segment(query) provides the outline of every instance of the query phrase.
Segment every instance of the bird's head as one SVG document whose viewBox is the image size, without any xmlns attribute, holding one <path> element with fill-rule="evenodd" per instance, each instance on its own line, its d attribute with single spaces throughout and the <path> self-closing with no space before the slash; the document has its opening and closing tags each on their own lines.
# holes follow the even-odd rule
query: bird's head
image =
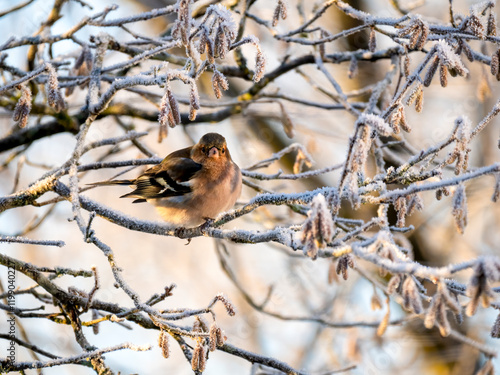
<svg viewBox="0 0 500 375">
<path fill-rule="evenodd" d="M 231 159 L 227 146 L 225 138 L 221 135 L 217 133 L 206 133 L 200 140 L 193 148 L 191 154 L 193 160 L 199 163 L 203 164 L 208 162 L 211 163 L 215 163 L 224 162 Z"/>
</svg>

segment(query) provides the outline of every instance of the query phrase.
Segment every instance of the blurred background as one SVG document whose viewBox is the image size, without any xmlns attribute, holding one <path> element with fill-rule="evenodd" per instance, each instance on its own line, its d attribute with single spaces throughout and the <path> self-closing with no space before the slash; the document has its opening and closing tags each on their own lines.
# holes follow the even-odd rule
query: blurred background
<svg viewBox="0 0 500 375">
<path fill-rule="evenodd" d="M 272 244 L 249 245 L 217 242 L 209 238 L 194 238 L 189 245 L 181 239 L 133 232 L 96 217 L 93 227 L 98 237 L 113 249 L 127 283 L 145 300 L 174 282 L 177 286 L 172 296 L 162 303 L 163 308 L 202 308 L 220 291 L 237 307 L 236 317 L 228 317 L 221 305 L 216 308 L 218 324 L 224 329 L 230 343 L 245 349 L 270 356 L 315 373 L 357 364 L 351 374 L 472 374 L 484 360 L 477 351 L 450 338 L 442 338 L 436 329 L 426 330 L 419 319 L 400 326 L 391 326 L 381 338 L 376 335 L 376 326 L 334 328 L 308 321 L 284 320 L 255 310 L 221 266 L 221 260 L 229 266 L 240 285 L 259 305 L 273 288 L 266 309 L 288 317 L 320 316 L 331 322 L 380 322 L 387 309 L 371 310 L 371 299 L 385 297 L 353 269 L 347 282 L 341 279 L 328 283 L 329 259 L 308 260 L 281 246 Z M 313 169 L 343 162 L 356 119 L 344 111 L 323 109 L 282 100 L 294 127 L 294 139 L 285 136 L 279 104 L 263 101 L 248 106 L 244 112 L 216 124 L 194 124 L 169 130 L 168 137 L 158 144 L 157 123 L 123 117 L 125 126 L 151 133 L 141 140 L 160 157 L 197 141 L 206 132 L 217 131 L 227 137 L 229 150 L 239 166 L 245 168 L 296 141 L 306 146 L 314 160 Z M 416 229 L 400 239 L 411 244 L 415 258 L 424 265 L 438 266 L 461 262 L 485 254 L 498 255 L 500 239 L 500 207 L 491 203 L 494 181 L 487 176 L 467 184 L 469 223 L 463 236 L 455 231 L 449 197 L 437 201 L 434 192 L 423 193 L 425 209 L 407 219 Z M 89 269 L 94 265 L 99 269 L 101 285 L 96 298 L 132 307 L 129 298 L 116 287 L 106 259 L 95 246 L 84 243 L 77 227 L 72 221 L 71 203 L 64 202 L 39 208 L 23 207 L 0 214 L 0 234 L 16 236 L 48 214 L 47 219 L 29 233 L 29 238 L 65 240 L 65 248 L 0 243 L 1 253 L 41 266 Z M 498 83 L 486 78 L 484 64 L 466 62 L 470 77 L 449 79 L 448 87 L 442 88 L 437 80 L 424 91 L 424 109 L 421 114 L 408 107 L 407 116 L 413 132 L 404 136 L 419 151 L 447 138 L 458 115 L 467 115 L 475 126 L 491 109 L 499 97 Z M 105 355 L 108 365 L 121 374 L 192 373 L 176 343 L 171 343 L 172 357 L 164 360 L 156 344 L 158 332 L 139 329 L 130 324 L 131 330 L 106 321 L 96 336 L 87 328 L 88 341 L 101 348 L 124 342 L 155 345 L 150 352 L 121 351 Z M 15 188 L 24 188 L 47 171 L 66 161 L 76 145 L 73 134 L 62 133 L 34 142 L 19 156 L 14 150 L 0 154 L 0 196 L 11 194 Z M 334 92 L 317 68 L 311 63 L 280 77 L 264 91 L 270 96 L 277 93 L 304 100 L 332 104 L 325 92 Z M 43 319 L 17 319 L 20 337 L 26 335 L 30 342 L 54 354 L 66 357 L 80 352 L 71 329 Z M 35 1 L 22 10 L 0 18 L 0 45 L 11 36 L 32 35 L 47 17 L 53 2 Z M 276 41 L 269 30 L 248 19 L 246 33 L 258 36 L 267 59 L 267 72 L 276 68 L 284 55 L 296 57 L 312 52 L 314 48 Z M 383 79 L 390 61 L 381 60 L 374 63 L 360 63 L 357 77 L 348 79 L 349 63 L 331 64 L 327 67 L 346 93 Z M 293 223 L 301 224 L 305 218 L 284 207 L 267 206 L 228 224 L 226 228 L 258 229 Z M 122 187 L 103 187 L 85 192 L 90 198 L 138 219 L 160 220 L 153 207 L 117 198 L 129 190 Z M 471 167 L 489 165 L 500 160 L 498 118 L 472 142 Z M 63 7 L 63 18 L 52 27 L 52 33 L 65 31 L 86 15 L 100 11 L 114 2 L 106 0 L 87 0 L 93 11 L 72 0 Z M 258 184 L 272 191 L 295 192 L 338 184 L 339 171 L 301 181 L 271 181 Z M 472 318 L 467 318 L 459 330 L 472 338 L 500 347 L 488 334 L 497 314 L 482 309 Z M 250 374 L 250 363 L 218 351 L 210 354 L 205 374 Z M 405 9 L 418 5 L 413 11 L 430 22 L 448 22 L 449 2 L 444 0 L 398 2 Z M 378 16 L 397 17 L 401 15 L 388 0 L 348 1 L 354 7 Z M 148 0 L 140 1 L 120 1 L 112 19 L 170 4 L 166 1 Z M 301 21 L 296 7 L 301 4 L 308 15 L 317 2 L 287 1 L 288 17 L 275 28 L 280 34 L 297 27 Z M 121 135 L 123 131 L 111 117 L 94 123 L 87 138 L 88 142 Z M 368 33 L 361 33 L 327 44 L 326 52 L 367 49 Z M 318 23 L 333 34 L 353 25 L 351 19 L 331 7 Z M 167 17 L 130 25 L 135 32 L 154 37 L 164 32 L 173 20 Z M 66 276 L 58 280 L 58 286 L 91 290 L 94 280 Z M 369 205 L 354 212 L 347 202 L 340 213 L 347 218 L 364 219 L 377 215 Z M 251 13 L 270 21 L 277 2 L 259 0 Z M 110 178 L 119 171 L 105 169 L 86 173 L 81 179 L 81 185 Z M 42 370 L 47 374 L 91 374 L 92 370 L 79 366 L 63 366 Z M 24 70 L 28 46 L 9 51 L 7 62 Z M 126 160 L 145 156 L 133 147 L 121 147 L 106 160 Z M 15 125 L 10 110 L 0 109 L 0 135 L 8 134 Z M 78 53 L 75 43 L 63 42 L 54 45 L 53 56 L 72 56 Z M 250 84 L 240 79 L 230 79 L 230 89 L 220 101 L 234 98 Z M 76 90 L 67 100 L 71 112 L 83 104 L 87 90 Z M 282 169 L 291 174 L 294 158 L 289 156 L 265 171 L 271 173 Z M 208 74 L 199 87 L 203 100 L 214 100 Z M 93 162 L 109 152 L 109 148 L 100 148 L 85 155 L 81 162 Z M 468 14 L 469 7 L 479 2 L 454 0 L 455 13 Z M 122 41 L 132 38 L 123 29 L 110 27 L 105 31 Z M 113 51 L 106 55 L 105 65 L 125 60 L 128 56 Z M 76 34 L 83 41 L 100 31 L 88 26 Z M 399 305 L 391 303 L 391 320 L 406 316 Z M 32 296 L 16 296 L 18 307 L 33 306 Z M 377 48 L 391 47 L 392 40 L 377 33 Z M 18 273 L 17 284 L 21 289 L 33 285 L 31 280 Z M 239 204 L 246 202 L 257 193 L 245 186 Z M 32 361 L 28 350 L 18 348 L 18 361 Z M 357 266 L 378 279 L 376 269 L 367 263 Z M 0 0 L 0 10 L 9 8 L 20 1 Z M 252 65 L 255 51 L 244 46 L 243 52 Z M 418 65 L 425 54 L 412 54 L 412 68 Z M 6 315 L 0 310 L 0 332 L 5 330 Z M 132 93 L 119 94 L 122 100 L 137 100 Z M 141 171 L 138 167 L 123 177 L 134 177 Z M 154 111 L 155 105 L 142 101 L 141 106 Z M 0 353 L 6 353 L 7 341 L 1 340 Z M 6 268 L 0 268 L 1 281 L 6 280 Z M 464 273 L 460 281 L 465 282 L 470 274 Z M 42 200 L 56 197 L 48 193 Z M 148 62 L 139 69 L 147 71 Z M 471 43 L 479 51 L 482 45 Z"/>
</svg>

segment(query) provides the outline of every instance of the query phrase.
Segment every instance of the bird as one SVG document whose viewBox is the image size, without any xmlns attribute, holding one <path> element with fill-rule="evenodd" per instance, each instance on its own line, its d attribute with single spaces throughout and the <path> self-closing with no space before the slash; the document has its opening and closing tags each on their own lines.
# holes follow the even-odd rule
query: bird
<svg viewBox="0 0 500 375">
<path fill-rule="evenodd" d="M 106 185 L 127 185 L 135 189 L 131 192 L 123 195 L 119 198 L 134 198 L 133 203 L 147 202 L 154 205 L 163 220 L 176 227 L 189 228 L 204 224 L 216 218 L 219 213 L 227 211 L 233 207 L 241 192 L 242 184 L 242 177 L 240 169 L 233 161 L 227 146 L 226 139 L 218 133 L 207 133 L 193 146 L 174 151 L 168 155 L 158 164 L 146 170 L 135 179 L 123 180 L 110 180 L 90 184 L 95 186 Z"/>
</svg>

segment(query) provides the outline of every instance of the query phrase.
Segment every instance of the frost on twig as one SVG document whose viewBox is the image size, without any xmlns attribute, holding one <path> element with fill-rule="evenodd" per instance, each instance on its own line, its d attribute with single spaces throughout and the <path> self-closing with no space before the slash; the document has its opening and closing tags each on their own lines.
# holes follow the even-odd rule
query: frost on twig
<svg viewBox="0 0 500 375">
<path fill-rule="evenodd" d="M 170 354 L 170 349 L 169 345 L 168 334 L 164 329 L 160 329 L 160 332 L 158 340 L 158 346 L 161 348 L 163 357 L 165 358 L 169 358 Z"/>
<path fill-rule="evenodd" d="M 474 7 L 471 7 L 471 13 L 464 21 L 462 27 L 480 39 L 484 39 L 486 36 L 486 31 L 482 21 L 481 16 Z"/>
<path fill-rule="evenodd" d="M 84 44 L 79 55 L 75 61 L 73 67 L 71 71 L 71 75 L 76 76 L 85 76 L 89 75 L 92 70 L 93 64 L 93 56 L 92 52 L 90 48 L 87 44 Z M 72 94 L 76 86 L 68 86 L 66 88 L 65 95 L 68 96 Z"/>
<path fill-rule="evenodd" d="M 227 79 L 223 74 L 216 69 L 214 69 L 214 72 L 212 76 L 212 87 L 214 92 L 217 99 L 219 99 L 222 97 L 222 93 L 221 89 L 225 91 L 229 89 L 229 87 Z"/>
<path fill-rule="evenodd" d="M 405 220 L 407 213 L 407 198 L 403 196 L 404 197 L 399 197 L 395 200 L 394 205 L 394 207 L 397 213 L 397 224 L 395 224 L 399 227 L 404 227 L 405 225 Z"/>
<path fill-rule="evenodd" d="M 272 25 L 274 27 L 276 27 L 280 19 L 284 21 L 287 17 L 287 9 L 284 0 L 278 0 L 278 1 L 273 14 Z"/>
<path fill-rule="evenodd" d="M 469 143 L 471 139 L 471 124 L 469 119 L 464 116 L 460 116 L 455 122 L 455 145 L 454 150 L 450 153 L 445 163 L 450 164 L 456 161 L 455 174 L 458 175 L 466 171 L 468 166 L 469 153 L 471 150 L 469 147 Z"/>
<path fill-rule="evenodd" d="M 372 141 L 371 138 L 372 128 L 364 124 L 359 127 L 360 133 L 358 140 L 356 143 L 352 158 L 352 172 L 360 172 L 364 173 L 365 169 L 365 166 L 371 146 Z"/>
<path fill-rule="evenodd" d="M 46 69 L 48 73 L 48 83 L 46 84 L 47 100 L 49 105 L 54 108 L 56 112 L 59 112 L 65 108 L 65 103 L 60 91 L 58 78 L 57 73 L 55 69 L 51 64 L 47 63 L 46 65 Z"/>
<path fill-rule="evenodd" d="M 500 48 L 499 48 L 495 50 L 491 56 L 490 67 L 491 74 L 495 77 L 497 81 L 500 81 Z"/>
<path fill-rule="evenodd" d="M 471 316 L 475 314 L 480 302 L 484 308 L 488 308 L 495 297 L 492 289 L 490 285 L 491 282 L 495 282 L 500 280 L 500 261 L 495 257 L 482 257 L 476 264 L 473 269 L 474 272 L 468 283 L 466 292 L 470 300 L 466 308 L 466 312 L 467 316 Z"/>
<path fill-rule="evenodd" d="M 497 36 L 497 18 L 495 12 L 495 10 L 491 6 L 489 13 L 487 21 L 487 32 L 486 32 L 488 36 Z"/>
<path fill-rule="evenodd" d="M 354 269 L 355 265 L 353 257 L 349 254 L 343 254 L 337 261 L 336 274 L 338 275 L 342 274 L 343 279 L 346 280 L 348 279 L 348 270 L 349 268 Z"/>
<path fill-rule="evenodd" d="M 125 343 L 105 348 L 82 352 L 84 353 L 67 357 L 53 359 L 45 361 L 41 361 L 39 360 L 31 362 L 17 362 L 11 363 L 8 361 L 5 362 L 3 369 L 8 372 L 13 371 L 20 372 L 27 369 L 37 369 L 48 368 L 68 364 L 78 364 L 84 361 L 94 360 L 100 358 L 102 354 L 114 352 L 120 350 L 127 349 L 135 351 L 147 351 L 152 348 L 149 346 L 137 346 L 129 343 Z M 104 366 L 100 370 L 107 370 Z"/>
<path fill-rule="evenodd" d="M 172 29 L 172 36 L 175 38 L 179 38 L 184 46 L 187 46 L 189 42 L 189 38 L 191 31 L 192 22 L 191 15 L 191 0 L 178 0 L 176 5 L 177 7 L 177 19 Z"/>
<path fill-rule="evenodd" d="M 442 336 L 448 336 L 451 328 L 447 316 L 447 311 L 441 294 L 436 293 L 432 299 L 425 316 L 424 324 L 426 328 L 431 329 L 436 323 L 439 329 Z"/>
<path fill-rule="evenodd" d="M 419 81 L 415 87 L 414 87 L 410 93 L 406 102 L 406 105 L 411 106 L 414 102 L 415 104 L 415 109 L 417 112 L 421 112 L 423 108 L 423 102 L 424 98 L 423 93 L 423 84 Z"/>
<path fill-rule="evenodd" d="M 160 107 L 159 117 L 158 119 L 161 126 L 165 126 L 168 124 L 172 128 L 179 124 L 181 120 L 180 115 L 179 105 L 174 95 L 171 90 L 169 83 L 166 84 L 165 92 L 161 100 Z"/>
<path fill-rule="evenodd" d="M 231 12 L 221 4 L 214 5 L 210 5 L 206 13 L 207 20 L 206 24 L 209 30 L 212 30 L 214 45 L 215 56 L 224 59 L 236 37 L 237 31 L 237 27 L 233 19 Z"/>
<path fill-rule="evenodd" d="M 494 190 L 491 200 L 496 203 L 497 202 L 500 200 L 500 173 L 497 173 L 495 176 L 495 181 Z"/>
<path fill-rule="evenodd" d="M 400 131 L 400 129 L 402 129 L 406 132 L 411 132 L 411 128 L 408 123 L 406 119 L 406 116 L 405 111 L 403 105 L 398 105 L 397 109 L 392 113 L 391 118 L 390 125 L 394 133 L 394 134 L 398 134 Z"/>
<path fill-rule="evenodd" d="M 205 348 L 203 344 L 199 341 L 197 341 L 196 345 L 193 351 L 193 354 L 191 362 L 192 364 L 192 370 L 196 372 L 202 372 L 205 370 L 206 362 L 206 357 Z"/>
<path fill-rule="evenodd" d="M 21 87 L 21 96 L 18 101 L 14 109 L 13 116 L 14 121 L 18 122 L 19 127 L 24 128 L 28 124 L 29 114 L 31 110 L 31 102 L 32 98 L 31 95 L 31 91 L 24 83 Z"/>
<path fill-rule="evenodd" d="M 436 43 L 435 47 L 436 53 L 440 61 L 440 63 L 453 72 L 452 75 L 456 75 L 465 76 L 469 73 L 467 68 L 464 65 L 460 58 L 453 49 L 445 40 L 441 39 Z"/>
<path fill-rule="evenodd" d="M 399 37 L 408 36 L 409 40 L 409 48 L 419 50 L 423 48 L 427 40 L 429 33 L 429 27 L 425 21 L 423 21 L 421 17 L 415 15 L 411 20 L 406 27 L 399 31 Z"/>
<path fill-rule="evenodd" d="M 214 298 L 210 305 L 211 306 L 217 302 L 221 302 L 225 308 L 228 315 L 233 317 L 236 313 L 235 309 L 233 305 L 229 300 L 223 293 L 218 293 Z"/>
<path fill-rule="evenodd" d="M 423 310 L 422 300 L 421 299 L 418 288 L 412 276 L 408 275 L 402 285 L 403 305 L 405 309 L 412 311 L 416 314 L 420 314 Z"/>
<path fill-rule="evenodd" d="M 20 243 L 37 245 L 48 246 L 54 246 L 61 247 L 65 246 L 65 242 L 64 241 L 52 240 L 36 240 L 18 236 L 8 236 L 0 235 L 0 244 L 1 242 L 8 243 Z"/>
<path fill-rule="evenodd" d="M 432 60 L 429 66 L 424 79 L 423 83 L 425 87 L 429 87 L 434 76 L 438 69 L 440 60 L 438 55 L 437 57 L 437 54 Z"/>
<path fill-rule="evenodd" d="M 322 194 L 318 194 L 314 198 L 311 204 L 311 207 L 308 213 L 308 217 L 304 222 L 300 236 L 303 247 L 304 254 L 314 259 L 317 259 L 318 250 L 326 247 L 329 242 L 331 242 L 334 232 L 332 215 L 327 205 L 325 198 Z"/>
<path fill-rule="evenodd" d="M 491 337 L 496 338 L 500 338 L 500 313 L 499 313 L 496 318 L 491 330 Z"/>
<path fill-rule="evenodd" d="M 463 234 L 467 223 L 467 203 L 465 190 L 465 186 L 461 183 L 454 192 L 452 205 L 453 204 L 452 214 L 454 217 L 457 230 L 459 233 Z"/>
<path fill-rule="evenodd" d="M 407 209 L 408 215 L 412 215 L 415 211 L 423 211 L 424 207 L 424 203 L 422 198 L 420 194 L 418 193 L 414 193 L 416 194 L 411 194 L 407 199 Z"/>
<path fill-rule="evenodd" d="M 449 2 L 450 22 L 441 22 L 442 17 L 423 17 L 410 11 L 401 16 L 368 14 L 341 0 L 324 2 L 316 7 L 276 0 L 265 10 L 261 2 L 250 1 L 224 7 L 221 2 L 177 1 L 169 7 L 112 19 L 116 6 L 100 9 L 61 32 L 51 26 L 62 16 L 58 0 L 37 35 L 17 35 L 1 45 L 0 65 L 4 81 L 0 89 L 2 106 L 21 127 L 31 122 L 26 130 L 15 126 L 0 139 L 1 151 L 12 150 L 0 167 L 14 178 L 15 193 L 0 198 L 0 212 L 30 205 L 56 207 L 69 200 L 83 240 L 97 247 L 108 263 L 113 279 L 111 285 L 100 285 L 96 273 L 37 267 L 15 260 L 16 269 L 38 283 L 34 286 L 13 291 L 50 308 L 48 313 L 17 306 L 13 314 L 72 323 L 79 343 L 96 368 L 107 369 L 86 339 L 84 325 L 101 334 L 107 321 L 126 326 L 158 330 L 158 344 L 165 359 L 182 352 L 189 366 L 200 374 L 213 351 L 223 351 L 284 373 L 304 374 L 277 360 L 236 348 L 227 341 L 217 316 L 222 308 L 232 317 L 237 306 L 221 293 L 200 308 L 155 307 L 170 294 L 165 290 L 145 301 L 125 280 L 130 270 L 119 267 L 112 248 L 98 238 L 102 217 L 115 225 L 115 231 L 186 238 L 209 237 L 226 244 L 229 255 L 231 243 L 272 243 L 291 262 L 308 262 L 298 249 L 317 262 L 308 264 L 321 271 L 329 267 L 329 281 L 357 274 L 374 288 L 370 304 L 375 309 L 384 308 L 382 319 L 351 319 L 341 322 L 322 316 L 329 312 L 313 309 L 318 295 L 306 295 L 310 314 L 286 315 L 273 303 L 280 280 L 261 282 L 270 285 L 266 297 L 249 288 L 237 276 L 230 279 L 253 308 L 276 319 L 306 321 L 330 329 L 364 326 L 382 336 L 389 327 L 420 319 L 427 328 L 437 327 L 443 336 L 459 337 L 449 319 L 475 314 L 480 305 L 495 309 L 499 268 L 498 258 L 473 258 L 458 264 L 426 266 L 412 256 L 423 252 L 422 229 L 408 225 L 408 216 L 424 209 L 425 192 L 435 192 L 442 205 L 447 203 L 459 232 L 464 232 L 472 200 L 467 203 L 465 186 L 488 174 L 496 177 L 492 200 L 500 200 L 500 165 L 479 165 L 481 158 L 468 165 L 469 155 L 481 138 L 477 136 L 500 111 L 499 104 L 476 126 L 464 114 L 457 119 L 452 133 L 435 144 L 432 136 L 446 127 L 439 116 L 433 117 L 427 146 L 415 137 L 430 130 L 419 114 L 425 102 L 432 103 L 434 92 L 425 88 L 439 80 L 443 97 L 447 96 L 453 77 L 481 74 L 481 80 L 500 78 L 500 58 L 494 2 L 478 3 L 467 16 L 458 14 L 454 2 Z M 273 145 L 287 140 L 280 133 L 317 142 L 322 151 L 331 147 L 326 167 L 312 169 L 312 160 L 305 146 L 294 143 L 242 170 L 247 185 L 260 193 L 235 208 L 200 227 L 181 230 L 164 224 L 128 216 L 101 203 L 102 195 L 90 199 L 84 179 L 94 180 L 96 170 L 155 165 L 171 150 L 160 149 L 158 157 L 148 148 L 150 124 L 160 126 L 159 139 L 165 137 L 170 127 L 199 123 L 217 125 L 242 113 L 239 122 L 264 112 L 268 103 L 277 111 L 268 115 L 281 119 L 282 126 L 272 130 Z M 49 167 L 37 160 L 37 141 L 62 132 L 78 135 L 74 153 Z M 0 235 L 0 244 L 20 243 L 32 246 L 64 246 L 63 242 L 32 238 L 27 234 L 45 220 L 45 214 L 12 236 Z M 147 22 L 168 14 L 174 22 L 164 34 L 142 33 L 137 22 Z M 342 50 L 345 40 L 364 31 L 369 38 L 366 50 Z M 334 8 L 357 23 L 340 30 L 324 17 Z M 76 278 L 67 289 L 52 280 L 63 275 L 81 276 L 94 276 L 94 285 L 83 287 Z M 113 305 L 100 300 L 100 292 L 114 284 L 127 296 Z M 263 228 L 251 213 L 265 208 L 272 214 L 279 205 L 287 215 L 269 215 L 272 226 Z M 28 45 L 27 63 L 17 66 L 5 54 Z M 319 276 L 310 292 L 318 291 L 326 306 L 333 306 L 331 296 Z M 291 83 L 297 71 L 303 80 L 293 96 L 283 90 L 283 82 Z M 67 363 L 88 365 L 87 356 L 68 361 L 31 362 L 37 367 Z M 460 340 L 490 357 L 494 351 L 462 335 Z M 344 66 L 348 78 L 359 77 L 355 88 L 335 78 Z M 66 98 L 69 111 L 55 115 L 66 106 L 59 90 L 65 89 L 68 96 L 78 86 L 84 93 Z M 392 320 L 390 305 L 400 304 L 409 315 Z M 148 155 L 148 159 L 121 159 L 119 153 L 125 150 Z M 287 154 L 291 173 L 285 173 L 277 164 Z M 310 73 L 316 66 L 327 79 L 326 86 Z M 251 157 L 247 140 L 240 140 L 243 158 Z M 225 272 L 233 277 L 238 271 L 230 264 L 220 262 Z M 500 317 L 491 328 L 492 337 L 500 337 Z M 247 229 L 244 222 L 229 222 L 244 216 L 257 228 Z M 427 219 L 433 208 L 431 203 L 416 223 Z M 459 282 L 464 272 L 473 273 L 466 285 Z M 307 122 L 290 114 L 294 113 L 307 113 Z M 105 119 L 107 136 L 102 134 L 99 122 Z M 305 192 L 300 181 L 315 185 Z M 387 74 L 371 74 L 375 65 Z M 355 283 L 343 283 L 346 295 Z M 274 58 L 267 72 L 266 55 Z M 332 135 L 344 144 L 332 146 Z M 108 56 L 121 60 L 105 65 Z M 0 262 L 7 267 L 8 261 L 0 252 Z M 276 170 L 265 173 L 260 170 L 271 166 Z M 249 28 L 263 39 L 247 34 Z M 185 84 L 178 91 L 174 80 Z M 112 37 L 104 31 L 114 26 Z M 385 305 L 379 296 L 388 294 Z M 268 138 L 258 138 L 264 147 Z M 12 371 L 22 371 L 22 362 Z M 147 128 L 135 133 L 134 126 Z M 415 106 L 416 114 L 404 105 Z M 57 196 L 44 199 L 51 191 Z M 92 33 L 87 41 L 80 36 Z M 494 371 L 486 364 L 483 371 Z M 285 53 L 273 53 L 286 47 Z"/>
<path fill-rule="evenodd" d="M 259 45 L 255 43 L 255 46 L 257 50 L 255 64 L 255 73 L 253 77 L 253 81 L 255 82 L 259 82 L 262 78 L 264 76 L 266 64 L 266 59 Z"/>
<path fill-rule="evenodd" d="M 357 121 L 358 124 L 365 124 L 370 126 L 374 130 L 381 136 L 388 136 L 392 133 L 392 129 L 390 125 L 386 123 L 384 119 L 374 114 L 362 114 Z"/>
<path fill-rule="evenodd" d="M 190 86 L 189 103 L 190 107 L 189 118 L 190 121 L 194 121 L 196 119 L 196 115 L 197 111 L 201 108 L 200 104 L 200 100 L 197 86 L 195 82 L 193 81 Z"/>
<path fill-rule="evenodd" d="M 442 336 L 446 337 L 450 334 L 451 328 L 447 315 L 448 308 L 457 316 L 461 316 L 462 312 L 462 308 L 458 300 L 457 295 L 450 292 L 446 283 L 444 280 L 439 280 L 437 290 L 431 301 L 425 315 L 424 324 L 426 328 L 430 329 L 436 324 Z"/>
</svg>

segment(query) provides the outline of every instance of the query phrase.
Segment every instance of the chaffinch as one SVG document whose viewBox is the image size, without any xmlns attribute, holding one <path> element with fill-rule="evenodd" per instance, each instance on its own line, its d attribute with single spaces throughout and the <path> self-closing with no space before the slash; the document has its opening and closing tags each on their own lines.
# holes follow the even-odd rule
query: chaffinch
<svg viewBox="0 0 500 375">
<path fill-rule="evenodd" d="M 120 197 L 136 198 L 132 203 L 147 202 L 153 204 L 163 219 L 173 225 L 181 227 L 192 227 L 200 225 L 210 219 L 214 219 L 219 213 L 226 211 L 234 205 L 241 192 L 242 182 L 241 172 L 239 168 L 232 160 L 224 137 L 217 133 L 207 133 L 193 146 L 178 150 L 173 152 L 163 159 L 161 163 L 148 169 L 134 180 L 114 180 L 97 183 L 94 185 L 128 185 L 136 189 Z"/>
</svg>

